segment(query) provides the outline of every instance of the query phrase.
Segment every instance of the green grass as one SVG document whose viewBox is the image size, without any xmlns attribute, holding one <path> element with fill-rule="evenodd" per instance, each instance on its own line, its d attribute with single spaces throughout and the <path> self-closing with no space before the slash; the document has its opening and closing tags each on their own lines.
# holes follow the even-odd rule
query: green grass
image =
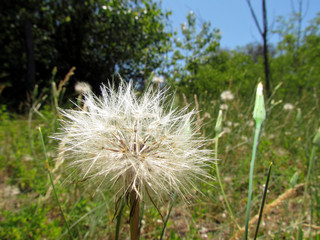
<svg viewBox="0 0 320 240">
<path fill-rule="evenodd" d="M 113 215 L 115 210 L 113 195 L 109 191 L 94 193 L 87 184 L 76 183 L 72 184 L 65 181 L 68 171 L 63 164 L 56 170 L 52 171 L 57 162 L 58 143 L 49 137 L 59 126 L 55 112 L 47 105 L 40 110 L 42 116 L 33 113 L 31 123 L 27 116 L 11 114 L 2 105 L 0 116 L 0 239 L 70 239 L 69 234 L 53 192 L 51 192 L 45 197 L 51 186 L 38 130 L 41 127 L 46 148 L 52 176 L 61 207 L 74 239 L 114 239 L 117 221 Z M 274 163 L 264 210 L 272 202 L 291 188 L 306 181 L 313 137 L 319 126 L 319 108 L 311 94 L 300 99 L 292 99 L 296 109 L 289 111 L 283 111 L 283 103 L 275 105 L 267 104 L 267 118 L 262 127 L 256 159 L 253 180 L 253 194 L 250 219 L 259 212 L 266 176 L 271 161 Z M 224 133 L 219 140 L 219 169 L 222 184 L 231 209 L 239 226 L 244 227 L 245 221 L 251 153 L 254 134 L 254 125 L 252 125 L 253 98 L 250 94 L 247 99 L 236 99 L 228 103 L 229 108 L 224 114 L 223 127 L 231 129 L 229 133 Z M 228 239 L 237 234 L 238 229 L 230 217 L 217 182 L 213 182 L 215 188 L 200 182 L 200 187 L 204 195 L 195 192 L 187 198 L 192 202 L 188 205 L 176 199 L 169 218 L 164 239 Z M 304 199 L 305 207 L 303 212 L 294 210 L 301 208 L 304 193 L 300 191 L 263 216 L 258 233 L 259 239 L 281 239 L 302 236 L 306 239 L 310 236 L 310 220 L 313 239 L 319 239 L 320 206 L 319 179 L 320 170 L 319 149 L 314 154 L 313 169 L 309 174 L 309 188 Z M 141 239 L 159 239 L 163 228 L 163 223 L 159 214 L 152 204 L 147 202 L 144 207 L 141 231 Z M 215 138 L 214 128 L 219 107 L 222 102 L 218 99 L 203 99 L 199 96 L 200 121 L 206 115 L 203 120 L 204 126 L 201 130 L 208 138 Z M 121 220 L 119 239 L 126 239 L 129 235 L 129 209 L 125 206 Z M 163 216 L 167 216 L 171 202 L 161 204 L 160 210 Z M 296 120 L 297 107 L 302 109 L 301 119 Z M 253 237 L 256 223 L 249 228 L 249 236 Z M 296 175 L 296 185 L 290 180 Z M 193 103 L 194 99 L 188 99 L 188 103 Z M 277 103 L 277 94 L 273 98 Z M 240 234 L 240 240 L 245 234 Z M 209 148 L 214 149 L 213 143 Z"/>
</svg>

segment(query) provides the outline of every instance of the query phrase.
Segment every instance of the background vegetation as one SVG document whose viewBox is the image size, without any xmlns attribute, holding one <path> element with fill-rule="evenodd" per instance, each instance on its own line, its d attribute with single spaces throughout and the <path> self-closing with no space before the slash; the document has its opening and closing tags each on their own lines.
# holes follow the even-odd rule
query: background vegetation
<svg viewBox="0 0 320 240">
<path fill-rule="evenodd" d="M 81 1 L 3 0 L 0 6 L 1 45 L 0 64 L 0 234 L 0 239 L 66 239 L 70 237 L 52 192 L 39 136 L 38 127 L 42 128 L 49 158 L 50 170 L 53 176 L 61 205 L 74 239 L 114 239 L 115 222 L 113 218 L 114 204 L 108 191 L 93 194 L 89 186 L 80 183 L 70 184 L 64 182 L 67 173 L 57 159 L 57 143 L 48 137 L 59 127 L 57 107 L 71 107 L 69 99 L 75 102 L 79 94 L 74 91 L 76 81 L 86 81 L 97 93 L 101 82 L 118 81 L 118 73 L 123 79 L 137 82 L 137 91 L 142 91 L 147 83 L 162 88 L 170 87 L 170 91 L 174 92 L 177 106 L 189 104 L 199 110 L 198 123 L 203 125 L 200 133 L 212 139 L 215 135 L 214 128 L 219 109 L 223 109 L 223 131 L 219 143 L 219 161 L 220 173 L 227 197 L 239 226 L 244 225 L 249 169 L 254 130 L 252 115 L 256 83 L 264 80 L 262 44 L 252 43 L 234 50 L 221 49 L 219 45 L 221 33 L 207 22 L 199 25 L 194 14 L 187 15 L 187 25 L 180 25 L 183 37 L 179 39 L 176 32 L 171 32 L 168 20 L 171 12 L 164 12 L 156 2 L 150 0 L 132 1 L 120 1 L 86 0 Z M 304 188 L 312 149 L 315 145 L 312 141 L 319 126 L 320 50 L 320 14 L 304 29 L 299 29 L 299 17 L 295 15 L 289 19 L 279 18 L 271 34 L 278 34 L 282 40 L 276 45 L 270 45 L 271 95 L 266 101 L 267 118 L 263 126 L 255 168 L 252 217 L 258 212 L 270 161 L 274 163 L 266 202 L 267 206 L 261 226 L 260 239 L 320 239 L 319 151 L 315 151 L 315 163 L 311 172 L 310 187 L 304 197 Z M 176 202 L 172 211 L 166 235 L 170 239 L 235 239 L 242 234 L 230 217 L 223 200 L 219 185 L 214 181 L 215 188 L 204 184 L 201 188 L 205 196 L 197 193 L 190 197 L 192 205 Z M 158 239 L 162 229 L 162 222 L 156 210 L 147 203 L 141 231 L 141 239 Z M 128 237 L 129 226 L 127 221 L 129 213 L 126 209 L 122 219 L 121 240 Z M 223 100 L 219 94 L 229 89 L 235 97 L 230 100 Z M 169 201 L 160 210 L 165 216 L 170 206 Z"/>
</svg>

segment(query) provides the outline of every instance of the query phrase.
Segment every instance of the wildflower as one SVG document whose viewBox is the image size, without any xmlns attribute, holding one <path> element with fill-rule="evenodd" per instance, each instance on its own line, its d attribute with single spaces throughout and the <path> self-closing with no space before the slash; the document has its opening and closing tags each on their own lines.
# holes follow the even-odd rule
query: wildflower
<svg viewBox="0 0 320 240">
<path fill-rule="evenodd" d="M 91 87 L 90 84 L 89 84 L 85 82 L 77 82 L 75 85 L 75 91 L 80 94 L 86 93 L 91 91 Z"/>
<path fill-rule="evenodd" d="M 255 124 L 256 123 L 252 120 L 249 120 L 247 123 L 247 124 L 249 127 L 253 127 Z"/>
<path fill-rule="evenodd" d="M 121 197 L 130 195 L 139 200 L 151 195 L 161 201 L 164 195 L 171 195 L 175 192 L 185 199 L 185 195 L 195 188 L 195 179 L 206 180 L 212 179 L 207 171 L 212 163 L 211 150 L 202 149 L 209 142 L 200 137 L 195 128 L 195 111 L 188 112 L 186 107 L 180 110 L 173 109 L 173 100 L 166 108 L 165 103 L 168 99 L 165 95 L 165 91 L 153 92 L 150 88 L 139 99 L 134 95 L 132 83 L 128 84 L 121 82 L 117 91 L 111 86 L 101 86 L 102 98 L 98 98 L 91 92 L 85 92 L 83 102 L 87 109 L 69 110 L 61 110 L 62 115 L 66 118 L 62 122 L 62 132 L 54 137 L 64 142 L 61 149 L 70 167 L 74 169 L 71 179 L 78 181 L 90 180 L 98 191 L 102 186 L 107 191 L 111 189 L 116 192 L 116 196 Z"/>
<path fill-rule="evenodd" d="M 216 124 L 215 129 L 216 134 L 218 134 L 222 132 L 222 110 L 220 108 L 219 112 L 218 117 Z"/>
<path fill-rule="evenodd" d="M 221 104 L 220 107 L 221 110 L 228 110 L 228 108 L 229 108 L 227 104 Z"/>
<path fill-rule="evenodd" d="M 205 111 L 203 118 L 206 119 L 204 118 L 209 118 L 210 120 L 211 116 L 210 113 L 206 112 Z"/>
<path fill-rule="evenodd" d="M 160 84 L 164 82 L 164 78 L 160 76 L 156 76 L 156 75 L 152 78 L 152 82 L 155 84 Z"/>
<path fill-rule="evenodd" d="M 227 127 L 224 127 L 223 130 L 223 132 L 228 133 L 232 132 L 231 131 L 231 129 Z"/>
<path fill-rule="evenodd" d="M 300 108 L 297 108 L 296 122 L 299 124 L 301 121 L 302 116 L 300 115 L 302 115 L 301 110 Z"/>
<path fill-rule="evenodd" d="M 289 111 L 294 109 L 294 106 L 290 103 L 286 103 L 285 105 L 284 103 L 283 109 Z"/>
<path fill-rule="evenodd" d="M 226 121 L 226 125 L 229 127 L 233 127 L 231 126 L 233 125 L 231 121 Z"/>
<path fill-rule="evenodd" d="M 233 126 L 236 127 L 240 126 L 240 123 L 239 122 L 235 122 L 234 121 Z"/>
<path fill-rule="evenodd" d="M 221 96 L 220 96 L 223 101 L 230 101 L 234 99 L 234 96 L 230 90 L 225 90 L 227 91 L 223 91 L 221 94 Z"/>
<path fill-rule="evenodd" d="M 258 85 L 256 95 L 255 104 L 253 113 L 253 117 L 256 122 L 256 123 L 260 123 L 260 124 L 265 120 L 266 116 L 266 112 L 264 102 L 263 90 L 263 86 L 261 82 Z"/>
<path fill-rule="evenodd" d="M 315 146 L 320 146 L 320 128 L 317 130 L 312 142 Z"/>
</svg>

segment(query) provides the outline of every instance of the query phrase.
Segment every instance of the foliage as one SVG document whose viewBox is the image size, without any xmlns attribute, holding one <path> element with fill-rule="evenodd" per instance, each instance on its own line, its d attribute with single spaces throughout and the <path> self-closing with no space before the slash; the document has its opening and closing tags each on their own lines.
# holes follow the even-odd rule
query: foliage
<svg viewBox="0 0 320 240">
<path fill-rule="evenodd" d="M 278 27 L 275 33 L 279 34 L 282 40 L 279 43 L 277 47 L 277 56 L 273 59 L 272 64 L 274 85 L 280 82 L 284 82 L 284 88 L 282 89 L 283 97 L 288 97 L 293 94 L 301 96 L 304 94 L 313 92 L 320 87 L 320 80 L 319 82 L 320 72 L 319 68 L 320 60 L 320 50 L 319 46 L 320 42 L 320 12 L 318 15 L 303 32 L 303 36 L 299 48 L 297 48 L 297 44 L 298 40 L 297 31 L 294 24 L 295 18 L 284 21 L 284 19 L 280 19 L 279 22 Z"/>
<path fill-rule="evenodd" d="M 162 55 L 168 51 L 168 43 L 170 35 L 165 28 L 167 19 L 170 13 L 162 12 L 158 4 L 150 0 L 132 1 L 116 0 L 112 1 L 98 0 L 69 1 L 65 0 L 57 1 L 27 0 L 29 1 L 9 0 L 4 0 L 0 7 L 0 25 L 3 31 L 0 37 L 1 53 L 0 64 L 2 81 L 7 83 L 6 88 L 3 93 L 5 102 L 24 101 L 25 97 L 25 90 L 32 91 L 36 82 L 43 87 L 49 85 L 47 81 L 50 77 L 51 70 L 56 66 L 58 70 L 57 79 L 61 78 L 74 65 L 77 69 L 74 80 L 88 81 L 96 89 L 107 79 L 119 74 L 126 79 L 134 79 L 138 82 L 142 83 L 152 71 L 160 66 L 163 60 Z M 26 74 L 30 72 L 30 64 L 34 62 L 36 72 L 34 76 L 35 80 L 31 81 Z M 26 28 L 27 24 L 32 24 L 31 30 Z M 25 46 L 29 40 L 31 46 Z"/>
<path fill-rule="evenodd" d="M 164 73 L 171 85 L 175 87 L 180 93 L 184 93 L 189 99 L 193 99 L 194 93 L 200 98 L 209 100 L 226 89 L 232 90 L 242 97 L 250 93 L 259 80 L 264 79 L 263 68 L 263 54 L 261 45 L 254 43 L 233 50 L 221 49 L 219 46 L 220 34 L 218 29 L 210 30 L 210 23 L 204 23 L 198 31 L 195 14 L 191 12 L 187 17 L 187 24 L 181 24 L 181 30 L 183 38 L 181 41 L 177 36 L 173 39 L 175 46 L 171 62 L 168 63 L 169 67 Z M 295 17 L 286 21 L 280 18 L 278 21 L 277 28 L 273 33 L 279 34 L 282 39 L 277 46 L 270 45 L 271 81 L 273 89 L 281 82 L 285 85 L 280 90 L 280 97 L 285 99 L 289 98 L 293 94 L 297 94 L 300 96 L 307 93 L 314 92 L 320 87 L 320 74 L 319 70 L 320 52 L 319 47 L 320 43 L 319 26 L 320 18 L 318 15 L 303 32 L 303 37 L 300 44 L 297 44 L 298 40 L 297 31 L 295 27 Z"/>
<path fill-rule="evenodd" d="M 214 137 L 215 118 L 223 104 L 222 134 L 219 138 L 219 168 L 222 184 L 231 209 L 238 224 L 243 227 L 247 197 L 248 175 L 254 133 L 252 119 L 254 87 L 263 74 L 262 56 L 260 46 L 254 43 L 234 50 L 221 49 L 219 45 L 220 33 L 205 22 L 198 30 L 195 14 L 189 13 L 186 24 L 182 25 L 182 41 L 175 36 L 169 44 L 170 35 L 165 29 L 167 13 L 163 13 L 156 4 L 150 1 L 129 2 L 125 1 L 83 1 L 83 6 L 77 1 L 47 1 L 33 0 L 25 1 L 5 1 L 1 5 L 0 24 L 4 33 L 0 35 L 1 51 L 0 93 L 3 100 L 15 91 L 10 85 L 17 87 L 16 93 L 26 89 L 23 79 L 27 68 L 27 56 L 24 45 L 24 20 L 29 19 L 38 23 L 33 26 L 35 58 L 37 65 L 37 83 L 27 98 L 21 93 L 21 99 L 28 104 L 28 113 L 21 116 L 10 111 L 11 104 L 0 106 L 0 232 L 0 239 L 63 239 L 67 237 L 67 228 L 63 223 L 59 209 L 51 191 L 37 128 L 42 129 L 48 154 L 50 168 L 64 214 L 74 236 L 80 239 L 113 239 L 116 226 L 113 214 L 115 206 L 107 201 L 112 196 L 110 192 L 105 193 L 88 191 L 81 182 L 66 184 L 65 164 L 52 160 L 57 158 L 58 143 L 47 137 L 57 131 L 59 115 L 56 108 L 64 105 L 63 96 L 76 96 L 72 85 L 75 80 L 87 80 L 92 84 L 104 81 L 106 76 L 119 72 L 126 78 L 135 78 L 143 85 L 142 80 L 148 78 L 152 70 L 166 77 L 166 82 L 155 85 L 155 89 L 168 84 L 175 93 L 175 105 L 179 107 L 188 104 L 198 110 L 197 121 L 205 125 L 198 130 L 205 136 Z M 297 34 L 295 19 L 279 22 L 276 32 L 282 40 L 271 50 L 271 61 L 273 93 L 266 103 L 267 118 L 263 125 L 255 166 L 251 216 L 258 211 L 267 169 L 270 162 L 274 162 L 265 209 L 266 214 L 262 220 L 260 236 L 267 239 L 304 238 L 319 237 L 318 224 L 320 215 L 319 168 L 319 148 L 313 151 L 312 140 L 320 124 L 319 112 L 320 62 L 320 14 L 302 32 L 300 40 Z M 210 185 L 203 183 L 200 187 L 205 194 L 201 195 L 191 189 L 187 197 L 191 205 L 175 202 L 167 226 L 165 238 L 176 239 L 231 239 L 238 231 L 222 201 L 222 196 L 216 181 Z M 163 224 L 157 210 L 145 204 L 141 230 L 141 239 L 153 239 L 160 236 Z M 131 213 L 124 209 L 120 232 L 120 240 L 128 237 L 129 225 L 126 221 Z M 221 99 L 220 93 L 228 89 L 234 94 L 234 98 L 228 101 Z M 176 49 L 164 63 L 163 54 L 168 50 L 172 43 Z M 71 79 L 62 77 L 72 66 L 76 66 L 75 74 Z M 164 217 L 169 211 L 171 202 L 164 202 L 164 207 L 159 209 Z M 281 195 L 281 204 L 266 212 L 272 202 L 278 200 Z M 309 187 L 305 194 L 301 189 L 307 176 Z M 306 211 L 296 211 L 303 203 Z M 284 103 L 292 103 L 290 109 L 286 109 Z M 50 76 L 53 66 L 58 66 L 58 73 L 55 68 Z M 289 191 L 295 194 L 284 198 Z M 205 147 L 212 150 L 213 143 Z"/>
</svg>

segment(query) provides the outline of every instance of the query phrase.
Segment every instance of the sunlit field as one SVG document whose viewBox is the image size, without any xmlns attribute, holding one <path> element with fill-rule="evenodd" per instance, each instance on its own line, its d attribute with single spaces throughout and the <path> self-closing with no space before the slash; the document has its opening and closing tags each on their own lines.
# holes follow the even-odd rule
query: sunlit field
<svg viewBox="0 0 320 240">
<path fill-rule="evenodd" d="M 207 1 L 205 8 L 216 18 L 215 11 L 231 23 L 234 32 L 226 31 L 223 27 L 202 18 L 201 12 L 191 7 L 181 25 L 175 25 L 179 15 L 189 6 L 186 2 L 183 10 L 175 1 L 135 0 L 88 0 L 78 1 L 32 0 L 24 1 L 2 0 L 0 6 L 0 187 L 0 240 L 62 240 L 67 239 L 92 240 L 207 239 L 230 240 L 269 239 L 320 240 L 320 13 L 314 14 L 316 1 L 288 0 L 288 9 L 284 9 L 285 3 L 276 3 L 277 10 L 293 11 L 285 16 L 274 16 L 272 1 L 242 1 L 256 31 L 244 46 L 240 46 L 239 24 L 254 32 L 241 17 L 233 16 L 229 8 L 244 15 L 245 11 L 223 1 Z M 232 46 L 224 46 L 225 39 L 234 35 Z M 171 3 L 179 9 L 166 9 Z M 307 15 L 309 4 L 312 14 Z"/>
<path fill-rule="evenodd" d="M 61 116 L 57 111 L 54 101 L 49 105 L 34 97 L 28 114 L 20 115 L 9 113 L 3 105 L 1 113 L 1 239 L 114 239 L 116 230 L 115 201 L 114 193 L 107 189 L 100 188 L 98 192 L 90 181 L 66 181 L 70 170 L 59 155 L 59 142 L 51 138 L 55 132 L 61 131 L 59 120 Z M 292 102 L 284 103 L 275 92 L 266 102 L 266 119 L 263 123 L 259 138 L 253 178 L 253 193 L 249 226 L 249 236 L 253 237 L 257 224 L 269 167 L 273 163 L 265 201 L 265 206 L 258 234 L 258 239 L 302 239 L 311 237 L 318 239 L 319 225 L 319 167 L 318 154 L 319 138 L 314 140 L 317 133 L 319 105 L 316 95 L 307 94 L 298 99 L 292 98 Z M 216 179 L 216 167 L 214 163 L 208 173 L 215 179 L 206 183 L 196 182 L 199 190 L 189 189 L 184 202 L 180 197 L 175 199 L 163 239 L 242 239 L 244 235 L 244 227 L 247 201 L 250 163 L 254 138 L 255 124 L 252 115 L 254 105 L 255 89 L 245 97 L 239 98 L 236 90 L 207 99 L 196 96 L 189 99 L 182 93 L 176 92 L 174 104 L 178 109 L 186 105 L 197 110 L 196 119 L 201 135 L 210 140 L 205 148 L 215 150 L 215 127 L 219 110 L 222 109 L 222 127 L 218 135 L 219 141 L 218 150 L 212 157 L 218 156 L 216 163 L 219 168 L 221 182 L 225 193 L 225 198 Z M 157 211 L 149 199 L 143 202 L 143 214 L 140 223 L 140 239 L 159 239 L 164 224 L 161 215 L 166 217 L 172 202 L 168 199 L 161 203 Z M 119 239 L 129 239 L 129 209 L 126 205 L 122 211 Z M 48 166 L 41 144 L 39 128 L 41 128 L 48 159 Z M 49 172 L 52 176 L 55 192 L 50 182 Z M 231 213 L 226 206 L 226 198 L 229 204 Z"/>
</svg>

